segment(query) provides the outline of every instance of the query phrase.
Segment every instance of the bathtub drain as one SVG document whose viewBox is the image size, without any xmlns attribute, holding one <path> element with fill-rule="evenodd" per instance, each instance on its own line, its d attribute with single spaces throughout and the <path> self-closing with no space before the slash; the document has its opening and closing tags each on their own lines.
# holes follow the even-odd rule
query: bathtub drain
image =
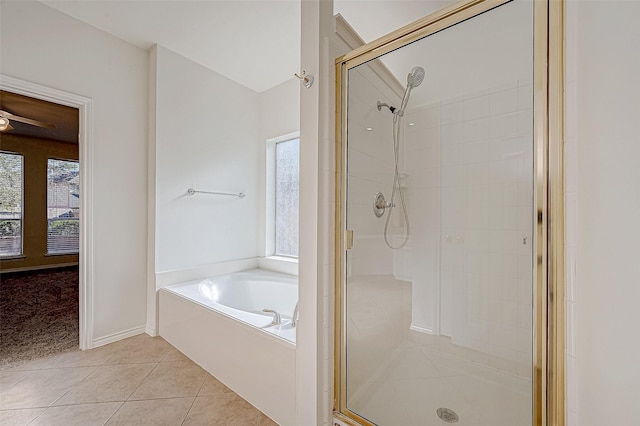
<svg viewBox="0 0 640 426">
<path fill-rule="evenodd" d="M 447 408 L 437 408 L 436 412 L 439 418 L 448 423 L 456 423 L 460 420 L 458 416 L 454 411 Z"/>
</svg>

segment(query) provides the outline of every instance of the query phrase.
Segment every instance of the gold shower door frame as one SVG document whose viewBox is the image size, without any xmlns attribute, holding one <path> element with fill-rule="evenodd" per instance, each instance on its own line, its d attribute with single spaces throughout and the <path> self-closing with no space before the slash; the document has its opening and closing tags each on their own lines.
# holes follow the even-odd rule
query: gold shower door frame
<svg viewBox="0 0 640 426">
<path fill-rule="evenodd" d="M 564 241 L 563 116 L 563 18 L 564 0 L 534 0 L 534 206 L 535 210 L 534 239 L 535 254 L 534 277 L 534 323 L 533 426 L 565 426 L 564 390 L 564 354 L 565 350 L 564 319 Z M 506 3 L 511 0 L 463 0 L 350 52 L 336 60 L 336 159 L 335 300 L 334 407 L 335 415 L 347 424 L 373 426 L 370 422 L 348 409 L 346 402 L 346 251 L 351 242 L 346 227 L 346 198 L 347 74 L 350 69 L 398 48 Z"/>
</svg>

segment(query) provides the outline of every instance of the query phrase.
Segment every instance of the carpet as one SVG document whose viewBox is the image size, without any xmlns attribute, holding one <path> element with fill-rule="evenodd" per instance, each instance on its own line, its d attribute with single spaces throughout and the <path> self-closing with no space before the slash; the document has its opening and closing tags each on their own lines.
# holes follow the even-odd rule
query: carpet
<svg viewBox="0 0 640 426">
<path fill-rule="evenodd" d="M 78 299 L 79 281 L 78 266 L 26 272 L 4 273 L 0 275 L 0 368 L 11 367 L 33 359 L 77 349 L 79 345 L 79 303 Z"/>
</svg>

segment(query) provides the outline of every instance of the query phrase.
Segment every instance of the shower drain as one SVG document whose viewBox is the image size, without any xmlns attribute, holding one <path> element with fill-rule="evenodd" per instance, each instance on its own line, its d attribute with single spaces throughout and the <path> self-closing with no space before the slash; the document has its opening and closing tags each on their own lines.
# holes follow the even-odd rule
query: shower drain
<svg viewBox="0 0 640 426">
<path fill-rule="evenodd" d="M 456 423 L 460 420 L 458 416 L 454 411 L 447 408 L 437 408 L 436 412 L 439 418 L 448 423 Z"/>
</svg>

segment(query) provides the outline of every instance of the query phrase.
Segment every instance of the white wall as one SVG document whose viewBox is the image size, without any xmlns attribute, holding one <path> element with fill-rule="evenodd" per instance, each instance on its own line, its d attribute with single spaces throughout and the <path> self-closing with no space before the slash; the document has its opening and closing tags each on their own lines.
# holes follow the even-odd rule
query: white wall
<svg viewBox="0 0 640 426">
<path fill-rule="evenodd" d="M 640 86 L 637 79 L 640 74 L 640 26 L 640 1 L 571 1 L 567 3 L 566 148 L 566 217 L 568 324 L 567 347 L 567 374 L 569 425 L 594 426 L 614 424 L 640 424 L 638 385 L 640 381 L 640 343 L 638 329 L 640 322 L 640 251 L 637 244 L 640 239 L 640 141 Z"/>
<path fill-rule="evenodd" d="M 53 88 L 81 95 L 94 100 L 94 161 L 89 165 L 93 170 L 94 186 L 83 190 L 92 190 L 94 221 L 92 225 L 94 234 L 93 283 L 93 341 L 107 338 L 113 334 L 129 330 L 142 331 L 145 322 L 147 186 L 147 82 L 148 56 L 146 52 L 123 41 L 60 13 L 39 2 L 1 2 L 0 47 L 0 73 Z"/>
<path fill-rule="evenodd" d="M 260 136 L 259 125 L 259 97 L 257 93 L 165 48 L 157 46 L 156 91 L 155 95 L 156 135 L 155 149 L 156 159 L 156 258 L 156 272 L 191 268 L 202 265 L 252 257 L 256 256 L 257 223 L 259 191 L 258 158 Z M 185 193 L 189 189 L 247 194 L 245 198 L 198 194 L 190 197 Z"/>
</svg>

